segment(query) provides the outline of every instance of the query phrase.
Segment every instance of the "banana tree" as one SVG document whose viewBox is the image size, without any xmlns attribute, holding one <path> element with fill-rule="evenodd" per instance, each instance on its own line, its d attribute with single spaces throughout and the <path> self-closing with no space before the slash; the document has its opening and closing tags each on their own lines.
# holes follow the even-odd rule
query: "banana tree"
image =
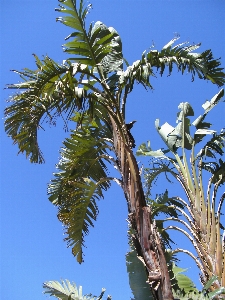
<svg viewBox="0 0 225 300">
<path fill-rule="evenodd" d="M 168 192 L 166 196 L 166 201 L 157 201 L 152 205 L 157 210 L 162 212 L 166 208 L 167 212 L 171 209 L 176 208 L 180 215 L 167 218 L 163 221 L 176 221 L 184 225 L 185 230 L 177 226 L 168 226 L 163 230 L 174 229 L 180 231 L 188 238 L 194 247 L 197 254 L 197 258 L 192 252 L 179 248 L 173 250 L 173 254 L 183 252 L 191 256 L 195 261 L 201 272 L 201 281 L 204 286 L 214 275 L 215 279 L 210 287 L 211 291 L 219 294 L 219 290 L 224 296 L 225 276 L 225 271 L 224 267 L 225 261 L 225 229 L 221 222 L 222 208 L 225 197 L 225 192 L 218 190 L 225 184 L 225 165 L 224 158 L 225 136 L 224 129 L 219 134 L 214 130 L 210 129 L 211 124 L 205 121 L 207 114 L 221 101 L 225 91 L 222 88 L 212 99 L 203 105 L 204 113 L 197 118 L 192 124 L 195 128 L 194 137 L 190 133 L 190 121 L 188 116 L 193 116 L 194 112 L 189 103 L 181 103 L 178 108 L 180 109 L 177 119 L 177 125 L 175 128 L 167 123 L 159 127 L 159 119 L 155 121 L 156 129 L 169 149 L 163 150 L 152 151 L 150 145 L 142 144 L 137 153 L 139 155 L 147 155 L 153 157 L 153 168 L 146 170 L 146 185 L 149 195 L 152 189 L 152 182 L 157 179 L 160 174 L 172 175 L 181 185 L 185 193 L 187 201 L 178 196 L 168 199 Z M 190 164 L 188 161 L 186 153 L 190 149 Z M 209 172 L 208 183 L 206 183 L 206 172 Z M 199 149 L 196 155 L 196 149 Z"/>
<path fill-rule="evenodd" d="M 146 88 L 152 88 L 150 79 L 156 69 L 162 76 L 167 66 L 171 75 L 174 65 L 183 74 L 185 70 L 189 72 L 193 80 L 196 75 L 201 79 L 208 80 L 220 86 L 224 84 L 225 77 L 218 59 L 214 59 L 211 49 L 200 53 L 192 52 L 200 47 L 200 43 L 191 46 L 184 43 L 173 46 L 177 39 L 175 38 L 165 45 L 161 51 L 152 50 L 143 53 L 140 59 L 129 65 L 123 56 L 120 36 L 114 28 L 108 27 L 99 21 L 87 29 L 85 23 L 91 4 L 85 6 L 82 0 L 78 2 L 74 0 L 59 0 L 59 6 L 56 10 L 67 15 L 56 20 L 70 27 L 74 30 L 65 40 L 71 40 L 64 45 L 64 51 L 70 56 L 60 65 L 47 56 L 41 61 L 35 54 L 36 70 L 15 71 L 23 79 L 21 83 L 8 85 L 8 88 L 19 90 L 10 100 L 12 104 L 5 109 L 5 129 L 7 133 L 19 147 L 19 152 L 25 153 L 32 163 L 44 163 L 44 158 L 38 143 L 38 130 L 43 128 L 43 120 L 55 125 L 56 117 L 62 117 L 66 126 L 71 124 L 71 136 L 64 141 L 57 173 L 48 187 L 49 199 L 58 209 L 58 217 L 65 227 L 67 245 L 72 247 L 72 252 L 80 264 L 83 260 L 83 251 L 84 239 L 98 214 L 97 200 L 103 197 L 103 192 L 108 190 L 112 180 L 116 181 L 123 189 L 128 206 L 129 220 L 134 231 L 133 239 L 137 253 L 141 256 L 148 276 L 148 282 L 155 299 L 173 299 L 172 291 L 161 238 L 152 222 L 151 210 L 146 201 L 136 159 L 133 152 L 134 140 L 130 132 L 132 124 L 126 125 L 126 103 L 129 95 L 132 91 L 135 83 L 140 83 Z M 117 168 L 120 174 L 119 178 L 109 176 L 109 163 Z"/>
</svg>

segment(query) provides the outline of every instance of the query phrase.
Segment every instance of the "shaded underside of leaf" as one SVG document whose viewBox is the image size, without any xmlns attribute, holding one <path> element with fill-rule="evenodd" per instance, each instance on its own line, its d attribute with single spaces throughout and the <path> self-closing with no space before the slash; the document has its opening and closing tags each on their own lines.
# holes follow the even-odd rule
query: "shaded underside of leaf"
<svg viewBox="0 0 225 300">
<path fill-rule="evenodd" d="M 126 254 L 126 260 L 127 270 L 129 277 L 129 281 L 130 287 L 134 296 L 134 300 L 150 299 L 154 300 L 149 286 L 146 281 L 147 281 L 147 277 L 145 269 L 143 263 L 138 259 L 137 255 L 136 250 L 132 250 Z"/>
</svg>

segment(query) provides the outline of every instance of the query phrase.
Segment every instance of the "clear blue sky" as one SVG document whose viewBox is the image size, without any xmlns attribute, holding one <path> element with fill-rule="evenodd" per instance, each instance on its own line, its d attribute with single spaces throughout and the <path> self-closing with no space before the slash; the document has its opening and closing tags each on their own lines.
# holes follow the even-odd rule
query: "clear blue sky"
<svg viewBox="0 0 225 300">
<path fill-rule="evenodd" d="M 91 292 L 99 296 L 102 286 L 107 289 L 106 293 L 112 295 L 114 300 L 130 299 L 131 294 L 126 271 L 125 254 L 128 250 L 127 237 L 127 206 L 122 192 L 115 184 L 99 204 L 100 213 L 98 219 L 86 240 L 85 261 L 82 265 L 78 265 L 63 240 L 63 229 L 56 216 L 56 210 L 47 199 L 46 189 L 59 158 L 59 149 L 64 139 L 68 134 L 63 131 L 61 122 L 54 128 L 45 127 L 45 132 L 40 132 L 40 143 L 47 164 L 41 165 L 30 164 L 23 155 L 17 155 L 18 149 L 5 134 L 2 119 L 1 126 L 1 158 L 0 162 L 1 196 L 1 283 L 0 298 L 5 300 L 46 299 L 47 295 L 42 295 L 42 283 L 49 280 L 68 279 L 84 287 L 84 293 Z M 202 42 L 201 51 L 212 48 L 215 58 L 222 57 L 222 63 L 225 67 L 225 2 L 221 0 L 214 1 L 192 0 L 183 1 L 175 0 L 162 1 L 144 0 L 140 1 L 126 0 L 92 0 L 93 8 L 88 18 L 90 22 L 100 20 L 108 26 L 114 27 L 121 35 L 124 55 L 130 63 L 141 58 L 142 52 L 154 44 L 158 51 L 177 33 L 181 36 L 180 42 L 188 41 L 192 43 Z M 61 46 L 64 42 L 64 38 L 70 33 L 70 29 L 54 21 L 61 14 L 53 10 L 59 3 L 55 0 L 44 0 L 34 1 L 0 0 L 1 62 L 0 74 L 1 116 L 6 105 L 6 101 L 13 91 L 2 90 L 6 84 L 18 82 L 20 78 L 10 71 L 12 69 L 35 68 L 32 53 L 49 56 L 59 63 L 68 57 L 62 51 Z M 178 103 L 189 101 L 196 111 L 196 116 L 202 112 L 201 104 L 219 91 L 216 85 L 196 79 L 193 83 L 189 74 L 181 75 L 175 69 L 173 75 L 167 78 L 167 71 L 163 77 L 152 80 L 155 90 L 146 92 L 141 86 L 137 86 L 129 100 L 127 122 L 137 120 L 132 132 L 138 144 L 151 139 L 152 147 L 156 149 L 163 145 L 154 128 L 154 119 L 159 118 L 161 122 L 167 122 L 174 125 Z M 217 127 L 224 127 L 224 103 L 210 115 Z M 193 264 L 187 257 L 182 257 L 181 267 L 191 267 L 188 274 L 195 279 L 199 276 Z M 158 192 L 163 192 L 165 188 L 165 184 L 157 186 Z M 184 237 L 181 247 L 189 247 Z"/>
</svg>

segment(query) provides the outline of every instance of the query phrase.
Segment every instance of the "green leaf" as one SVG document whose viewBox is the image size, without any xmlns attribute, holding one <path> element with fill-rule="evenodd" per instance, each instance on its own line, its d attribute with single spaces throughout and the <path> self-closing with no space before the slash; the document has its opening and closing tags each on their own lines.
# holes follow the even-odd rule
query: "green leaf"
<svg viewBox="0 0 225 300">
<path fill-rule="evenodd" d="M 137 156 L 141 156 L 141 155 L 145 156 L 149 156 L 161 158 L 168 158 L 164 154 L 169 152 L 168 148 L 167 150 L 160 149 L 155 151 L 152 150 L 150 146 L 150 142 L 148 142 L 148 146 L 146 146 L 146 143 L 141 144 L 138 148 L 137 152 L 136 153 Z"/>
<path fill-rule="evenodd" d="M 159 70 L 160 75 L 162 75 L 167 67 L 171 76 L 174 65 L 183 75 L 185 71 L 190 72 L 193 81 L 197 74 L 200 79 L 209 80 L 213 83 L 219 86 L 223 86 L 225 82 L 225 74 L 220 66 L 221 64 L 220 59 L 214 59 L 213 55 L 211 50 L 207 50 L 201 53 L 194 53 L 192 52 L 200 47 L 200 44 L 186 46 L 188 43 L 182 43 L 171 48 L 172 44 L 179 38 L 173 38 L 168 44 L 164 46 L 161 52 L 155 50 L 151 50 L 142 54 L 142 59 L 135 62 L 130 66 L 128 66 L 127 70 L 123 72 L 119 72 L 120 78 L 119 77 L 120 88 L 122 89 L 126 86 L 129 92 L 131 92 L 135 81 L 142 84 L 145 87 L 153 88 L 150 82 L 150 76 L 155 76 L 153 69 Z"/>
<path fill-rule="evenodd" d="M 219 154 L 221 157 L 224 153 L 225 141 L 225 133 L 222 129 L 221 133 L 217 134 L 218 133 L 214 133 L 212 138 L 208 141 L 206 143 L 202 148 L 198 154 L 197 154 L 196 158 L 206 156 L 216 158 L 216 154 Z M 195 138 L 196 140 L 196 137 Z"/>
<path fill-rule="evenodd" d="M 154 218 L 160 214 L 163 213 L 168 216 L 175 217 L 177 218 L 179 215 L 178 210 L 177 212 L 177 207 L 183 209 L 185 208 L 183 204 L 175 197 L 170 198 L 169 196 L 168 198 L 168 192 L 167 190 L 163 193 L 158 195 L 157 193 L 156 195 L 156 199 L 154 200 L 149 201 L 152 211 L 152 217 Z"/>
<path fill-rule="evenodd" d="M 36 63 L 40 68 L 39 70 L 33 71 L 25 69 L 25 70 L 21 72 L 15 71 L 23 78 L 24 82 L 18 84 L 8 85 L 8 88 L 26 90 L 12 96 L 10 99 L 11 105 L 5 109 L 5 132 L 13 139 L 14 143 L 18 144 L 19 152 L 25 152 L 30 161 L 34 163 L 43 163 L 44 159 L 38 144 L 38 130 L 44 128 L 40 125 L 44 119 L 51 124 L 55 126 L 56 117 L 60 116 L 64 113 L 67 113 L 67 117 L 68 119 L 74 109 L 81 110 L 86 93 L 85 91 L 81 93 L 77 86 L 78 82 L 73 76 L 73 67 L 69 64 L 66 63 L 61 66 L 48 57 L 45 57 L 42 62 L 35 55 Z"/>
<path fill-rule="evenodd" d="M 164 225 L 164 220 L 158 220 L 157 218 L 156 222 L 156 226 L 158 231 L 161 236 L 162 242 L 166 248 L 167 246 L 168 248 L 167 250 L 172 248 L 171 245 L 171 244 L 175 244 L 175 243 L 170 237 L 169 233 L 165 230 Z M 162 212 L 163 213 L 164 213 L 163 209 Z"/>
<path fill-rule="evenodd" d="M 78 287 L 77 287 L 75 283 L 72 283 L 68 280 L 62 280 L 61 283 L 58 281 L 49 281 L 44 283 L 43 286 L 44 290 L 44 294 L 48 294 L 57 298 L 57 299 L 66 300 L 98 300 L 102 299 L 103 294 L 104 296 L 105 289 L 102 289 L 102 294 L 98 297 L 90 295 L 92 294 L 86 295 L 82 295 L 82 286 Z"/>
<path fill-rule="evenodd" d="M 155 124 L 155 126 L 158 132 L 163 140 L 171 151 L 175 153 L 179 147 L 185 148 L 190 150 L 192 147 L 193 140 L 190 134 L 190 120 L 186 117 L 194 115 L 193 109 L 192 108 L 189 103 L 185 102 L 187 103 L 180 103 L 178 107 L 181 111 L 178 114 L 177 122 L 178 124 L 175 128 L 173 127 L 169 124 L 167 122 L 161 126 L 159 126 L 159 119 L 156 119 Z"/>
<path fill-rule="evenodd" d="M 134 296 L 134 300 L 150 299 L 154 299 L 150 290 L 150 286 L 146 283 L 147 278 L 145 269 L 143 264 L 137 256 L 136 250 L 132 250 L 126 254 L 126 259 L 127 271 L 129 275 L 129 281 L 130 287 Z"/>
<path fill-rule="evenodd" d="M 96 114 L 93 120 L 87 113 L 82 115 L 77 114 L 73 121 L 79 122 L 76 130 L 72 131 L 71 136 L 64 141 L 64 146 L 61 151 L 61 159 L 57 167 L 59 171 L 55 176 L 48 188 L 49 200 L 58 207 L 58 218 L 65 226 L 67 237 L 65 238 L 68 246 L 72 246 L 72 251 L 80 264 L 83 260 L 83 254 L 84 238 L 89 232 L 89 226 L 93 226 L 93 221 L 96 220 L 98 214 L 97 201 L 103 197 L 103 191 L 107 191 L 110 186 L 110 180 L 107 176 L 107 162 L 113 163 L 108 153 L 110 146 L 109 142 L 112 138 L 112 133 L 102 115 L 104 115 L 104 108 L 99 105 L 95 109 L 100 113 Z"/>
<path fill-rule="evenodd" d="M 225 294 L 225 288 L 223 287 L 221 288 L 215 290 L 215 291 L 208 293 L 209 300 L 210 299 L 218 299 L 216 297 L 222 294 Z"/>
<path fill-rule="evenodd" d="M 85 9 L 84 1 L 80 0 L 80 7 L 78 8 L 75 1 L 69 0 L 65 0 L 57 11 L 69 14 L 70 15 L 62 18 L 60 16 L 57 20 L 70 27 L 77 30 L 69 35 L 66 39 L 73 38 L 73 40 L 65 44 L 65 52 L 76 55 L 68 59 L 79 63 L 81 62 L 86 64 L 95 69 L 99 72 L 98 66 L 101 65 L 104 72 L 108 73 L 114 71 L 120 70 L 122 67 L 123 61 L 121 40 L 118 34 L 114 28 L 108 27 L 98 20 L 94 25 L 89 27 L 88 33 L 85 28 L 85 18 L 91 7 L 90 3 Z M 69 6 L 72 10 L 69 10 L 64 7 Z"/>
<path fill-rule="evenodd" d="M 203 289 L 203 291 L 207 291 L 216 280 L 218 279 L 217 276 L 213 275 L 215 276 L 212 276 L 204 286 Z"/>
<path fill-rule="evenodd" d="M 225 287 L 223 287 L 213 290 L 215 291 L 209 292 L 210 287 L 212 286 L 214 282 L 218 280 L 218 277 L 214 275 L 207 281 L 207 282 L 204 286 L 202 292 L 203 293 L 204 293 L 208 300 L 209 299 L 214 299 L 216 298 L 217 300 L 216 296 L 218 296 L 222 294 L 225 294 Z"/>
<path fill-rule="evenodd" d="M 205 123 L 203 123 L 203 121 L 208 113 L 212 110 L 211 109 L 215 107 L 224 95 L 224 89 L 221 89 L 210 101 L 206 101 L 202 106 L 205 111 L 203 115 L 201 115 L 192 123 L 197 129 L 201 129 L 205 128 Z M 197 131 L 195 134 L 197 134 L 198 130 Z"/>
<path fill-rule="evenodd" d="M 174 264 L 173 265 L 172 270 L 175 278 L 179 287 L 179 289 L 185 291 L 183 292 L 187 293 L 191 291 L 197 291 L 194 284 L 191 279 L 187 276 L 182 273 L 188 270 L 186 269 L 180 268 Z"/>
</svg>

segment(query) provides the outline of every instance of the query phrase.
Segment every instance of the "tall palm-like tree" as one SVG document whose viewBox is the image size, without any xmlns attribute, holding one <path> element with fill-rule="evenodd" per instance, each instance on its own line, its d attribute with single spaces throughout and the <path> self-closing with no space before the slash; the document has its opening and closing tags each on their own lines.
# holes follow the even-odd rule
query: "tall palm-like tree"
<svg viewBox="0 0 225 300">
<path fill-rule="evenodd" d="M 155 299 L 173 299 L 172 291 L 161 239 L 152 221 L 150 208 L 146 203 L 136 159 L 133 152 L 134 140 L 130 132 L 131 124 L 127 125 L 125 111 L 127 98 L 136 82 L 140 83 L 146 88 L 152 88 L 150 79 L 154 74 L 153 70 L 158 70 L 163 76 L 164 70 L 168 66 L 170 75 L 175 65 L 182 74 L 186 70 L 191 73 L 192 80 L 197 73 L 199 78 L 208 80 L 220 86 L 224 84 L 225 78 L 221 68 L 219 60 L 213 58 L 211 50 L 200 53 L 193 52 L 201 46 L 182 44 L 173 46 L 177 38 L 170 41 L 160 52 L 153 50 L 143 53 L 140 59 L 129 66 L 123 56 L 120 36 L 114 28 L 108 27 L 101 22 L 97 22 L 86 29 L 85 19 L 91 5 L 84 6 L 83 0 L 60 0 L 58 11 L 67 15 L 56 19 L 74 30 L 66 39 L 71 39 L 65 45 L 64 51 L 70 56 L 60 65 L 47 56 L 42 61 L 34 54 L 37 68 L 35 71 L 25 69 L 21 72 L 15 71 L 23 78 L 23 83 L 8 85 L 9 88 L 23 90 L 14 95 L 11 99 L 12 103 L 5 111 L 6 118 L 5 127 L 7 133 L 19 147 L 19 152 L 25 153 L 32 163 L 44 163 L 44 158 L 38 144 L 38 129 L 42 128 L 44 119 L 54 124 L 57 116 L 62 117 L 65 123 L 76 124 L 76 129 L 71 131 L 70 137 L 65 140 L 58 166 L 59 171 L 49 186 L 49 199 L 58 209 L 58 218 L 64 224 L 67 236 L 65 239 L 80 264 L 83 260 L 83 252 L 84 238 L 98 213 L 97 200 L 103 197 L 103 192 L 109 189 L 111 180 L 116 181 L 123 189 L 128 206 L 129 219 L 133 230 L 132 238 L 138 255 L 142 257 L 148 277 L 148 281 Z M 119 170 L 121 178 L 110 177 L 108 167 L 110 163 Z M 128 65 L 125 70 L 124 64 Z"/>
</svg>

